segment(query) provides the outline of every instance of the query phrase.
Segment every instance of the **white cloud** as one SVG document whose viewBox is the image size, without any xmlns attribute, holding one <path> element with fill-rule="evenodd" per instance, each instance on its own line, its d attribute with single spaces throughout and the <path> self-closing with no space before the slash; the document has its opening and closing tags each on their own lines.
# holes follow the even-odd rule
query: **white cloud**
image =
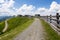
<svg viewBox="0 0 60 40">
<path fill-rule="evenodd" d="M 45 8 L 40 8 L 42 7 L 36 8 L 35 6 L 31 5 L 24 4 L 20 7 L 19 7 L 17 10 L 14 6 L 15 1 L 13 0 L 8 1 L 6 0 L 7 1 L 1 0 L 3 1 L 0 0 L 0 4 L 1 2 L 0 7 L 0 17 L 2 15 L 6 15 L 4 14 L 9 15 L 19 15 L 17 14 L 28 15 L 26 14 L 31 15 L 37 14 L 44 15 L 51 15 L 49 14 L 55 15 L 57 11 L 58 12 L 60 13 L 60 4 L 56 3 L 58 2 L 53 1 L 51 4 L 49 9 Z"/>
<path fill-rule="evenodd" d="M 4 0 L 0 0 L 0 3 L 4 3 Z"/>
<path fill-rule="evenodd" d="M 54 0 L 50 6 L 50 10 L 59 10 L 60 6 L 60 4 L 59 4 L 56 2 Z"/>
<path fill-rule="evenodd" d="M 60 4 L 56 3 L 58 2 L 53 1 L 51 4 L 49 9 L 45 8 L 37 8 L 37 11 L 36 9 L 35 14 L 46 15 L 51 15 L 49 14 L 53 15 L 56 15 L 57 12 L 60 13 Z"/>
<path fill-rule="evenodd" d="M 38 8 L 35 12 L 35 14 L 46 15 L 48 11 L 48 9 L 44 8 Z"/>
<path fill-rule="evenodd" d="M 4 2 L 5 3 L 1 4 L 1 8 L 9 8 L 14 6 L 14 1 L 12 0 L 8 1 L 4 1 Z"/>
<path fill-rule="evenodd" d="M 60 10 L 58 10 L 58 13 L 60 13 Z"/>
<path fill-rule="evenodd" d="M 17 11 L 18 14 L 26 15 L 24 14 L 28 15 L 26 14 L 30 15 L 33 14 L 33 10 L 36 8 L 32 5 L 29 5 L 25 4 L 21 6 Z"/>
<path fill-rule="evenodd" d="M 60 4 L 56 3 L 58 2 L 53 1 L 50 6 L 49 13 L 55 15 L 60 9 Z"/>
<path fill-rule="evenodd" d="M 6 0 L 6 1 L 4 1 L 4 3 L 0 4 L 0 14 L 1 16 L 3 15 L 4 16 L 5 13 L 8 16 L 8 15 L 13 15 L 14 13 L 13 13 L 14 11 L 12 9 L 16 9 L 13 7 L 15 2 L 13 0 L 9 0 L 9 1 Z M 11 9 L 11 8 L 13 8 Z M 1 14 L 3 14 L 1 15 Z"/>
</svg>

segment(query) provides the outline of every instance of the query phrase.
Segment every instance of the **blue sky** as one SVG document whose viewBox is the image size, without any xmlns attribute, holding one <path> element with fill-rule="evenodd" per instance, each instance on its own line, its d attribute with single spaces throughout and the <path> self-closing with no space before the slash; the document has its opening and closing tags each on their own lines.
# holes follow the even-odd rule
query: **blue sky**
<svg viewBox="0 0 60 40">
<path fill-rule="evenodd" d="M 29 15 L 33 15 L 37 14 L 44 15 L 51 15 L 49 14 L 55 15 L 57 12 L 60 13 L 60 0 L 0 0 L 0 16 L 3 16 L 1 15 L 5 16 L 5 14 L 8 15 L 13 15 L 11 16 L 16 15 L 21 15 L 19 14 L 23 15 L 27 15 L 25 14 Z"/>
<path fill-rule="evenodd" d="M 60 2 L 60 0 L 15 0 L 16 4 L 15 2 L 15 7 L 19 8 L 21 6 L 24 4 L 31 5 L 33 5 L 38 8 L 38 7 L 42 7 L 49 8 L 51 3 L 54 1 L 58 2 L 59 4 Z"/>
</svg>

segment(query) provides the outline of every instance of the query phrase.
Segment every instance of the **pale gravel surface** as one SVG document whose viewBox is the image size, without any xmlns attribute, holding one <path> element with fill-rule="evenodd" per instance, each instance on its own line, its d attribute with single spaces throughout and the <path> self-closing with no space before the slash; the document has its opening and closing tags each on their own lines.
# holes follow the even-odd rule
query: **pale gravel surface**
<svg viewBox="0 0 60 40">
<path fill-rule="evenodd" d="M 20 34 L 19 34 L 14 38 L 12 39 L 17 40 L 44 40 L 44 35 L 45 31 L 44 33 L 44 28 L 43 28 L 39 19 L 37 18 L 35 18 L 35 21 L 25 30 Z"/>
</svg>

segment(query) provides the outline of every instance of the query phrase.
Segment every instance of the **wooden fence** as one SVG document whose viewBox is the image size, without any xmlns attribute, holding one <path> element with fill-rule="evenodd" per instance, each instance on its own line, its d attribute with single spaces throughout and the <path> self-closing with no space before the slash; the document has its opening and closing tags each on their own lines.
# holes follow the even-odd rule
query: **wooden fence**
<svg viewBox="0 0 60 40">
<path fill-rule="evenodd" d="M 56 16 L 51 16 L 53 15 L 47 16 L 47 22 L 49 18 L 50 22 L 51 24 L 52 22 L 52 20 L 56 22 L 56 25 L 59 29 L 60 27 L 60 22 L 59 17 L 60 17 L 59 13 L 56 13 Z M 55 19 L 52 18 L 55 17 Z"/>
</svg>

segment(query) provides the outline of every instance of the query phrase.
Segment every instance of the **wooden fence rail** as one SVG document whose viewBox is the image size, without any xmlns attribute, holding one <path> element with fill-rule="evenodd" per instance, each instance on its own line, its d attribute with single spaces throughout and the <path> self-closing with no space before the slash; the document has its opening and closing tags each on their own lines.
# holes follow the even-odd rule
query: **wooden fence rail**
<svg viewBox="0 0 60 40">
<path fill-rule="evenodd" d="M 52 23 L 52 19 L 54 21 L 56 21 L 57 27 L 60 28 L 59 24 L 60 26 L 60 22 L 59 17 L 60 17 L 59 13 L 56 13 L 56 14 L 55 18 L 57 19 L 53 19 L 52 17 L 54 17 L 52 15 L 48 16 L 47 17 L 47 22 L 49 18 L 50 19 L 50 23 Z"/>
</svg>

